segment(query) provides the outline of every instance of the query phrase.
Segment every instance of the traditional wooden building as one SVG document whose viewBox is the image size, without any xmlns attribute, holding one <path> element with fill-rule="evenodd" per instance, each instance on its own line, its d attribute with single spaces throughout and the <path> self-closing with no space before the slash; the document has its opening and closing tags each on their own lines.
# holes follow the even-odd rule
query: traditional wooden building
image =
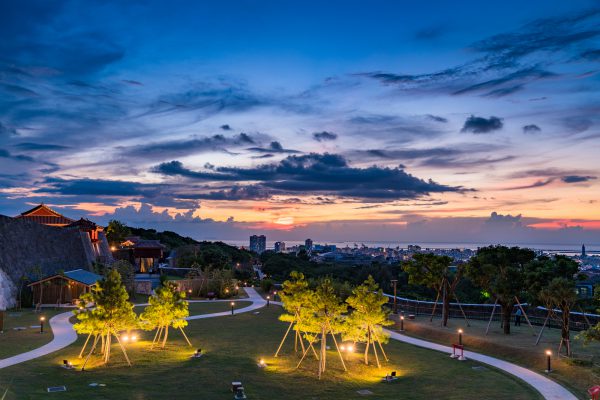
<svg viewBox="0 0 600 400">
<path fill-rule="evenodd" d="M 15 218 L 21 218 L 36 222 L 45 225 L 52 226 L 63 227 L 67 226 L 71 224 L 75 221 L 60 214 L 42 203 L 39 205 L 31 209 L 20 214 Z"/>
<path fill-rule="evenodd" d="M 159 240 L 146 240 L 136 236 L 130 236 L 125 239 L 113 253 L 114 258 L 127 260 L 135 266 L 136 266 L 139 273 L 157 272 L 160 261 L 164 259 L 165 246 L 161 244 Z"/>
<path fill-rule="evenodd" d="M 47 304 L 57 304 L 74 303 L 81 298 L 81 295 L 91 291 L 98 281 L 102 279 L 102 276 L 83 269 L 75 269 L 77 270 L 68 271 L 61 274 L 55 274 L 44 278 L 28 285 L 32 290 L 34 303 Z"/>
</svg>

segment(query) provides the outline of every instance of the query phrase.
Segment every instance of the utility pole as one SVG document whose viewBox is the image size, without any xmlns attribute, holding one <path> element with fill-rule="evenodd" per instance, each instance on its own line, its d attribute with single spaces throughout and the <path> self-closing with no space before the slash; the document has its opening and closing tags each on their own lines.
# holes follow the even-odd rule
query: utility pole
<svg viewBox="0 0 600 400">
<path fill-rule="evenodd" d="M 394 292 L 393 311 L 394 314 L 398 314 L 397 307 L 397 297 L 396 299 L 397 291 L 397 279 L 394 279 L 390 281 L 393 285 Z"/>
</svg>

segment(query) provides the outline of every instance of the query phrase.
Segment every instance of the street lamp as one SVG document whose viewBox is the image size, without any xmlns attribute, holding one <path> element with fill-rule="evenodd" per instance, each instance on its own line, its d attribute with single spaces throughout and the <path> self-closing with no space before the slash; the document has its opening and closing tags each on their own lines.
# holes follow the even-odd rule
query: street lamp
<svg viewBox="0 0 600 400">
<path fill-rule="evenodd" d="M 230 303 L 231 307 L 231 315 L 234 315 L 234 309 L 235 303 L 233 302 Z"/>
<path fill-rule="evenodd" d="M 394 292 L 393 311 L 394 314 L 397 314 L 397 297 L 396 299 L 397 291 L 397 281 L 395 278 L 394 280 L 390 280 L 393 285 Z"/>
<path fill-rule="evenodd" d="M 462 345 L 462 337 L 463 331 L 462 329 L 458 329 L 458 344 L 461 345 Z"/>
<path fill-rule="evenodd" d="M 46 317 L 42 316 L 40 318 L 40 333 L 44 333 L 44 324 L 45 318 Z"/>
<path fill-rule="evenodd" d="M 267 303 L 267 307 L 269 307 L 270 301 L 270 296 L 266 296 Z"/>
<path fill-rule="evenodd" d="M 550 350 L 546 350 L 547 362 L 547 370 L 546 368 L 545 372 L 548 373 L 552 372 L 551 363 L 551 359 L 552 353 Z"/>
<path fill-rule="evenodd" d="M 400 316 L 400 332 L 404 332 L 404 316 L 402 316 L 404 315 Z"/>
</svg>

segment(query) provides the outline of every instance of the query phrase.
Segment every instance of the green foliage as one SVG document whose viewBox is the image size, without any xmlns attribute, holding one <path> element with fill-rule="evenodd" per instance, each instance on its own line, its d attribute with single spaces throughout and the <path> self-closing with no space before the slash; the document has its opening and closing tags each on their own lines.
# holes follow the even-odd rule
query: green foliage
<svg viewBox="0 0 600 400">
<path fill-rule="evenodd" d="M 491 294 L 492 298 L 497 299 L 502 308 L 504 333 L 510 334 L 510 318 L 516 295 L 520 296 L 526 289 L 526 266 L 535 258 L 535 254 L 532 250 L 515 247 L 510 248 L 503 246 L 491 246 L 480 248 L 475 256 L 468 262 L 466 271 L 471 280 L 477 284 L 483 289 Z"/>
<path fill-rule="evenodd" d="M 177 263 L 178 267 L 190 267 L 193 265 L 198 265 L 205 271 L 213 269 L 230 269 L 237 266 L 238 264 L 243 265 L 249 264 L 252 258 L 251 253 L 226 244 L 221 242 L 203 242 L 193 245 L 188 245 L 177 249 Z"/>
<path fill-rule="evenodd" d="M 388 318 L 388 314 L 382 306 L 388 303 L 388 299 L 371 276 L 360 285 L 353 289 L 353 294 L 346 301 L 352 309 L 351 314 L 346 318 L 346 322 L 344 330 L 344 340 L 350 340 L 370 344 L 374 344 L 377 340 L 385 344 L 389 337 L 383 330 L 383 326 L 389 326 L 393 324 Z"/>
<path fill-rule="evenodd" d="M 118 336 L 123 331 L 128 331 L 137 327 L 138 323 L 137 317 L 133 310 L 133 305 L 128 300 L 128 294 L 121 280 L 120 275 L 117 270 L 113 269 L 101 280 L 91 292 L 83 295 L 80 309 L 74 312 L 78 320 L 74 327 L 77 333 L 98 336 L 102 337 L 104 346 L 102 352 L 104 355 L 104 362 L 108 363 L 110 355 L 111 336 Z M 84 308 L 85 304 L 89 302 L 94 303 L 94 308 L 90 309 Z"/>
<path fill-rule="evenodd" d="M 123 242 L 125 238 L 131 235 L 131 230 L 126 224 L 121 222 L 117 220 L 110 220 L 108 225 L 106 229 L 106 235 L 107 239 L 110 244 L 117 244 Z"/>
<path fill-rule="evenodd" d="M 278 292 L 284 309 L 288 313 L 285 313 L 280 316 L 280 320 L 287 322 L 296 321 L 300 316 L 300 312 L 303 307 L 309 303 L 310 292 L 308 283 L 302 273 L 293 270 L 290 276 L 291 279 L 284 282 L 282 286 L 282 290 Z"/>
<path fill-rule="evenodd" d="M 185 299 L 185 293 L 178 291 L 177 285 L 171 282 L 168 282 L 163 286 L 158 287 L 155 292 L 149 299 L 149 304 L 144 310 L 140 316 L 141 326 L 144 330 L 153 330 L 160 327 L 165 327 L 169 326 L 178 329 L 187 326 L 187 321 L 185 318 L 189 316 L 188 303 Z"/>
<path fill-rule="evenodd" d="M 450 279 L 455 275 L 449 268 L 452 262 L 452 258 L 447 256 L 439 256 L 432 253 L 418 253 L 413 255 L 413 258 L 404 264 L 404 271 L 408 273 L 409 277 L 409 283 L 413 284 L 426 286 L 440 291 L 443 279 Z"/>
</svg>

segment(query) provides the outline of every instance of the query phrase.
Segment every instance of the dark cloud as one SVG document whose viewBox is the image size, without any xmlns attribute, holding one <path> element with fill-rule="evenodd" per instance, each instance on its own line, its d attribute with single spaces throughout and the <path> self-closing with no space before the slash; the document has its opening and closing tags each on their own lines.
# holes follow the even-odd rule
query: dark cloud
<svg viewBox="0 0 600 400">
<path fill-rule="evenodd" d="M 577 183 L 588 182 L 588 181 L 597 179 L 597 177 L 593 176 L 585 176 L 571 175 L 567 175 L 569 176 L 564 176 L 560 179 L 565 183 Z"/>
<path fill-rule="evenodd" d="M 596 49 L 594 50 L 589 50 L 582 53 L 581 53 L 580 57 L 587 60 L 592 61 L 600 61 L 600 49 Z"/>
<path fill-rule="evenodd" d="M 424 166 L 447 169 L 455 168 L 460 169 L 479 167 L 494 164 L 511 161 L 517 157 L 510 155 L 494 157 L 491 156 L 478 158 L 466 157 L 433 157 L 422 161 L 420 165 Z"/>
<path fill-rule="evenodd" d="M 15 145 L 15 147 L 23 150 L 38 151 L 58 151 L 67 150 L 72 148 L 68 146 L 52 144 L 42 143 L 23 142 Z"/>
<path fill-rule="evenodd" d="M 15 129 L 14 128 L 10 128 L 0 122 L 0 137 L 5 136 L 17 136 L 17 133 Z"/>
<path fill-rule="evenodd" d="M 2 149 L 0 149 L 0 158 L 10 159 L 18 161 L 22 161 L 33 162 L 35 161 L 32 157 L 24 155 L 14 155 L 9 152 L 9 151 Z"/>
<path fill-rule="evenodd" d="M 448 119 L 443 117 L 430 114 L 427 114 L 427 118 L 428 118 L 434 121 L 442 123 L 447 123 L 448 121 Z"/>
<path fill-rule="evenodd" d="M 225 124 L 220 126 L 221 129 L 227 131 L 231 131 L 232 129 L 229 124 Z"/>
<path fill-rule="evenodd" d="M 125 79 L 127 80 L 122 80 L 122 82 L 128 84 L 128 85 L 137 86 L 143 86 L 143 83 L 140 82 L 135 80 L 131 80 Z"/>
<path fill-rule="evenodd" d="M 261 153 L 287 153 L 289 154 L 300 153 L 302 152 L 296 150 L 283 148 L 283 147 L 280 142 L 276 141 L 272 141 L 269 145 L 269 146 L 265 148 L 261 147 L 255 147 L 249 148 L 246 150 Z"/>
<path fill-rule="evenodd" d="M 593 126 L 593 121 L 588 116 L 582 115 L 578 115 L 574 116 L 570 116 L 563 119 L 563 124 L 570 132 L 575 134 L 583 132 L 587 130 Z"/>
<path fill-rule="evenodd" d="M 324 131 L 320 132 L 316 132 L 312 134 L 314 140 L 321 142 L 322 141 L 332 141 L 337 139 L 338 135 L 332 132 Z"/>
<path fill-rule="evenodd" d="M 268 154 L 264 154 L 255 156 L 251 156 L 252 159 L 262 159 L 273 158 L 274 156 L 274 154 L 266 153 Z"/>
<path fill-rule="evenodd" d="M 538 133 L 542 131 L 542 130 L 538 125 L 534 124 L 529 124 L 524 126 L 523 125 L 522 129 L 524 133 Z"/>
<path fill-rule="evenodd" d="M 407 173 L 402 168 L 383 168 L 374 166 L 367 168 L 356 168 L 349 165 L 343 156 L 332 154 L 318 154 L 313 153 L 306 155 L 291 155 L 278 163 L 261 165 L 253 168 L 219 167 L 214 170 L 206 172 L 189 170 L 178 161 L 160 164 L 152 170 L 167 176 L 181 176 L 192 179 L 206 181 L 233 181 L 238 185 L 242 182 L 260 182 L 260 187 L 269 190 L 271 194 L 315 194 L 381 201 L 421 197 L 436 192 L 460 192 L 465 190 L 460 187 L 452 187 L 417 178 Z"/>
<path fill-rule="evenodd" d="M 69 180 L 57 178 L 46 178 L 43 183 L 46 186 L 35 190 L 40 193 L 53 193 L 63 195 L 86 195 L 109 196 L 142 196 L 150 198 L 158 195 L 164 185 L 156 184 L 146 184 L 128 181 L 88 179 L 75 179 Z"/>
<path fill-rule="evenodd" d="M 404 143 L 418 139 L 435 137 L 443 135 L 446 131 L 440 128 L 440 124 L 429 123 L 420 116 L 417 118 L 404 117 L 396 115 L 374 114 L 365 114 L 352 117 L 348 120 L 348 126 L 347 131 L 352 134 L 363 137 L 367 131 L 370 137 L 379 137 L 383 138 L 388 142 L 400 142 Z"/>
<path fill-rule="evenodd" d="M 360 73 L 356 75 L 374 79 L 385 85 L 393 85 L 403 91 L 409 91 L 455 94 L 479 94 L 490 97 L 501 97 L 510 95 L 525 89 L 528 83 L 560 76 L 541 67 L 564 62 L 564 57 L 557 53 L 567 53 L 574 47 L 595 40 L 600 34 L 596 18 L 600 13 L 600 8 L 587 11 L 558 17 L 537 19 L 511 32 L 495 35 L 474 43 L 468 48 L 479 57 L 460 65 L 430 73 L 416 74 L 405 74 L 379 71 Z M 594 49 L 581 56 L 587 59 L 595 59 L 596 54 Z"/>
<path fill-rule="evenodd" d="M 471 132 L 476 134 L 489 133 L 501 129 L 503 125 L 502 119 L 494 116 L 490 116 L 489 118 L 479 117 L 472 115 L 467 118 L 460 132 Z"/>
<path fill-rule="evenodd" d="M 229 148 L 237 148 L 255 143 L 254 139 L 246 133 L 240 133 L 239 135 L 231 137 L 226 137 L 220 134 L 207 137 L 193 138 L 185 140 L 175 140 L 151 143 L 123 148 L 122 152 L 128 156 L 147 157 L 154 157 L 158 156 L 163 157 L 176 157 L 193 154 L 197 154 L 209 152 L 227 152 Z"/>
</svg>

